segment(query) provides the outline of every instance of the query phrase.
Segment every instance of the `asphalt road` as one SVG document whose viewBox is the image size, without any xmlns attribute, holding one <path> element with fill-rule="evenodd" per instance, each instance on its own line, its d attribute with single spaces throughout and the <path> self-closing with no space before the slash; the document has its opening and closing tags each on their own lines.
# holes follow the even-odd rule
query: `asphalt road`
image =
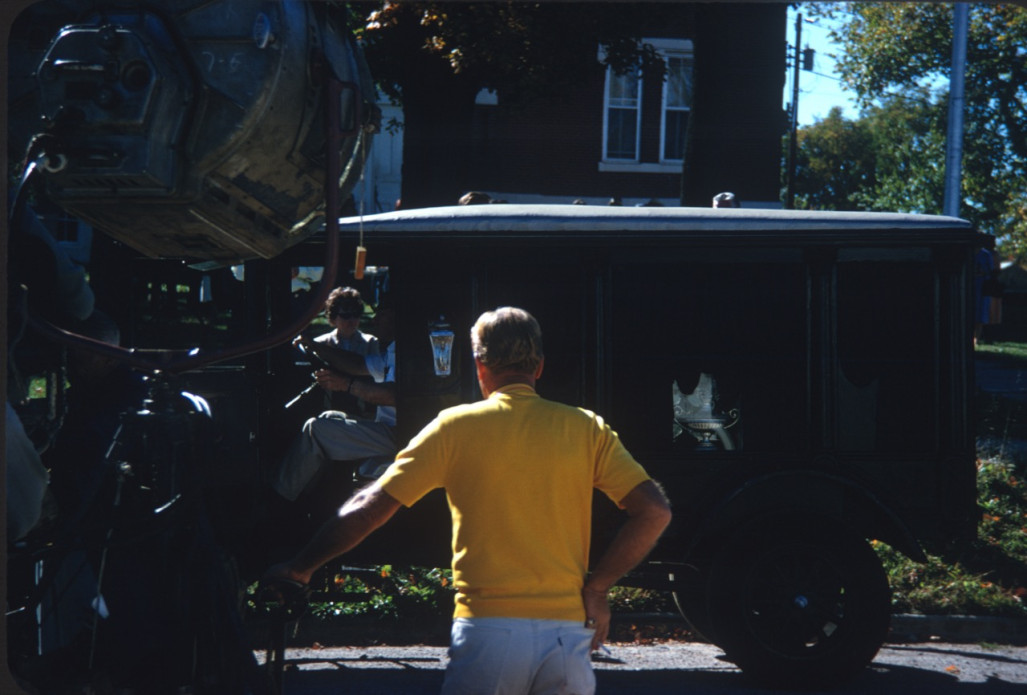
<svg viewBox="0 0 1027 695">
<path fill-rule="evenodd" d="M 1027 647 L 928 642 L 885 644 L 870 667 L 852 681 L 830 692 L 834 695 L 921 695 L 1024 695 L 1027 691 Z M 446 663 L 445 647 L 412 646 L 408 647 L 352 647 L 287 650 L 288 665 L 283 680 L 282 695 L 398 695 L 437 695 Z M 781 692 L 756 687 L 732 664 L 721 659 L 722 652 L 710 644 L 688 642 L 664 642 L 645 645 L 611 644 L 609 655 L 596 662 L 597 695 L 681 695 L 768 695 Z"/>
</svg>

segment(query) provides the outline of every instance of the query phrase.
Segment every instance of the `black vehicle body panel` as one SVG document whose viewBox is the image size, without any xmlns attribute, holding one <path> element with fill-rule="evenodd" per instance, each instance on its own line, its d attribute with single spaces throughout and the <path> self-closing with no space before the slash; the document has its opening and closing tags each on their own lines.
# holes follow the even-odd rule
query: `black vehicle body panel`
<svg viewBox="0 0 1027 695">
<path fill-rule="evenodd" d="M 532 312 L 543 325 L 547 362 L 538 390 L 542 396 L 594 410 L 606 418 L 672 499 L 676 520 L 650 558 L 655 563 L 685 563 L 708 552 L 738 523 L 763 515 L 782 513 L 840 520 L 862 537 L 886 541 L 915 558 L 975 532 L 976 518 L 972 398 L 971 300 L 973 255 L 985 241 L 963 220 L 932 216 L 693 209 L 618 209 L 498 205 L 417 210 L 342 220 L 342 235 L 362 235 L 370 260 L 388 267 L 390 290 L 398 315 L 399 440 L 404 442 L 444 407 L 480 398 L 466 336 L 479 312 L 502 305 L 518 305 Z M 407 513 L 355 555 L 380 562 L 425 561 L 446 548 L 437 538 L 448 536 L 448 513 L 440 493 Z M 675 422 L 671 388 L 688 395 L 703 372 L 714 377 L 716 414 L 722 417 L 730 447 L 718 439 L 706 446 Z M 451 374 L 435 376 L 428 331 L 442 316 L 456 334 Z M 596 542 L 599 546 L 619 521 L 615 506 L 597 497 Z M 316 243 L 290 253 L 294 264 L 317 259 Z"/>
</svg>

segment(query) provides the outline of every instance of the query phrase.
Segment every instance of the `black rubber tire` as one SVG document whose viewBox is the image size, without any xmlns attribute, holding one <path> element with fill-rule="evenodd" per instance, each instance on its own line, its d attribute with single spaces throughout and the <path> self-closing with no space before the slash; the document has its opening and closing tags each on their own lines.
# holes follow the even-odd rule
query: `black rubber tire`
<svg viewBox="0 0 1027 695">
<path fill-rule="evenodd" d="M 707 642 L 716 643 L 713 624 L 710 617 L 706 588 L 709 571 L 709 560 L 701 568 L 697 567 L 691 568 L 682 579 L 685 580 L 681 589 L 672 592 L 672 598 L 680 614 L 688 623 L 693 632 L 699 637 Z"/>
<path fill-rule="evenodd" d="M 829 687 L 850 679 L 872 661 L 887 636 L 890 622 L 890 589 L 881 563 L 868 543 L 836 523 L 823 519 L 756 524 L 735 534 L 718 555 L 710 572 L 708 589 L 710 618 L 716 643 L 749 677 L 766 686 L 793 689 Z"/>
</svg>

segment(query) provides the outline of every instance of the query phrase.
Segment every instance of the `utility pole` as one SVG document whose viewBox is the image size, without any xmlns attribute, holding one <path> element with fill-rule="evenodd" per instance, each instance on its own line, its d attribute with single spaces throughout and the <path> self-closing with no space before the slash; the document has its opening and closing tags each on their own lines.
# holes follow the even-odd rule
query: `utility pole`
<svg viewBox="0 0 1027 695">
<path fill-rule="evenodd" d="M 794 209 L 795 182 L 796 174 L 798 106 L 800 66 L 800 56 L 802 17 L 802 13 L 797 13 L 795 24 L 795 41 L 793 63 L 794 71 L 791 110 L 791 116 L 788 161 L 786 199 L 785 204 L 787 209 Z"/>
<path fill-rule="evenodd" d="M 954 8 L 954 23 L 952 56 L 945 163 L 945 182 L 943 208 L 943 214 L 958 217 L 961 199 L 961 166 L 963 150 L 963 132 L 965 89 L 965 74 L 968 26 L 968 7 L 966 3 L 955 3 Z"/>
</svg>

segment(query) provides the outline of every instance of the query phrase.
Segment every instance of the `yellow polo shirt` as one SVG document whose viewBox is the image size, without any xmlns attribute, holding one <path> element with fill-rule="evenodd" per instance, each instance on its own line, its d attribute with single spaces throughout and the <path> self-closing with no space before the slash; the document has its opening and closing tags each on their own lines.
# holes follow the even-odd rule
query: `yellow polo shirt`
<svg viewBox="0 0 1027 695">
<path fill-rule="evenodd" d="M 452 516 L 452 552 L 456 598 L 455 617 L 496 617 L 585 620 L 580 592 L 588 567 L 593 487 L 600 490 L 617 503 L 639 484 L 650 478 L 623 446 L 615 432 L 595 413 L 540 398 L 529 385 L 515 384 L 501 388 L 482 401 L 445 409 L 412 440 L 380 479 L 383 489 L 407 507 L 435 488 L 445 488 Z"/>
</svg>

